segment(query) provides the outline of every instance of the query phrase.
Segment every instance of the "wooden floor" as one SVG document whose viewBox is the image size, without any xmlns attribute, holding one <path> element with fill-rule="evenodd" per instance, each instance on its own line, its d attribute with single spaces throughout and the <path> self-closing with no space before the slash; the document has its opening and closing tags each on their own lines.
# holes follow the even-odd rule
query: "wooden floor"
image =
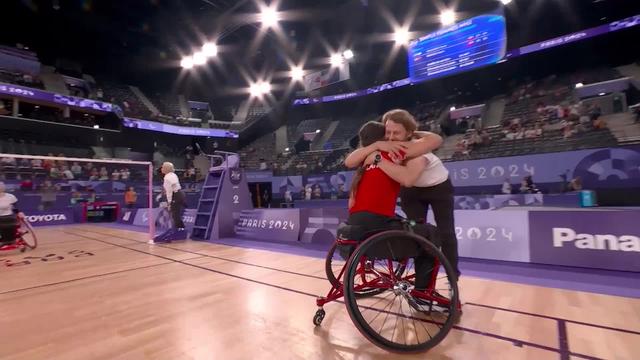
<svg viewBox="0 0 640 360">
<path fill-rule="evenodd" d="M 329 285 L 324 276 L 323 259 L 197 242 L 174 243 L 167 246 L 145 244 L 145 234 L 88 225 L 55 228 L 39 229 L 40 247 L 22 254 L 13 252 L 0 252 L 0 359 L 343 359 L 396 359 L 400 357 L 380 350 L 359 334 L 340 303 L 326 305 L 327 315 L 321 327 L 314 329 L 315 295 L 324 295 Z M 460 281 L 465 313 L 460 323 L 439 346 L 425 354 L 401 356 L 405 359 L 640 359 L 640 300 L 465 277 Z"/>
</svg>

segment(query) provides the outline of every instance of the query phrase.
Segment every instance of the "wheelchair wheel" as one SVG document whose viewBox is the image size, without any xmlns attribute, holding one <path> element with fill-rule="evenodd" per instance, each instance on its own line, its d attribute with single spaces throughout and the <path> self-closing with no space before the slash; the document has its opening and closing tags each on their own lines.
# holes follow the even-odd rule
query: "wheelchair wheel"
<svg viewBox="0 0 640 360">
<path fill-rule="evenodd" d="M 329 251 L 325 260 L 325 270 L 327 278 L 332 285 L 337 288 L 342 287 L 343 285 L 340 280 L 344 275 L 342 272 L 345 267 L 346 262 L 338 249 L 338 243 L 334 242 Z M 372 296 L 384 292 L 384 289 L 377 289 L 363 289 L 355 291 L 355 296 L 362 297 Z M 395 265 L 395 270 L 396 276 L 401 276 L 405 268 L 401 262 L 397 262 Z M 357 284 L 361 284 L 365 281 L 369 280 L 373 274 L 364 272 L 356 282 Z"/>
<path fill-rule="evenodd" d="M 396 352 L 416 352 L 425 351 L 435 346 L 443 340 L 454 325 L 458 315 L 458 290 L 454 270 L 440 251 L 432 244 L 420 236 L 403 231 L 394 230 L 381 233 L 370 238 L 359 246 L 351 256 L 344 274 L 345 302 L 349 314 L 354 324 L 362 334 L 376 345 L 386 350 Z M 375 288 L 380 292 L 374 296 L 364 298 L 357 296 L 358 284 L 356 279 L 360 276 L 362 264 L 367 261 L 371 262 L 371 272 L 378 277 L 366 285 Z M 425 278 L 432 279 L 426 289 L 415 290 L 416 274 L 416 264 Z M 404 258 L 405 270 L 400 276 L 396 276 L 394 264 L 400 258 Z M 433 273 L 440 270 L 438 263 L 442 265 L 444 273 Z M 418 254 L 423 254 L 417 261 L 414 256 Z"/>
<path fill-rule="evenodd" d="M 31 249 L 35 249 L 38 243 L 36 235 L 32 227 L 29 222 L 24 219 L 20 219 L 19 222 L 20 227 L 19 228 L 19 236 L 17 240 L 21 240 L 24 245 Z"/>
</svg>

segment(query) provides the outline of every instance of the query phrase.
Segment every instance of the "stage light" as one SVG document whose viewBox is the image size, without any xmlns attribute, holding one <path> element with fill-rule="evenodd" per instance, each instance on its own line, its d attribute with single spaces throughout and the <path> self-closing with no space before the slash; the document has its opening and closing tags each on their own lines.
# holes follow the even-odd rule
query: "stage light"
<svg viewBox="0 0 640 360">
<path fill-rule="evenodd" d="M 264 27 L 272 27 L 276 25 L 277 25 L 279 19 L 279 15 L 276 9 L 274 8 L 268 7 L 264 7 L 261 12 L 261 14 L 260 19 Z"/>
<path fill-rule="evenodd" d="M 251 84 L 249 89 L 251 96 L 256 97 L 260 97 L 270 92 L 271 90 L 271 86 L 269 83 L 265 82 L 256 82 L 258 83 Z"/>
<path fill-rule="evenodd" d="M 299 81 L 303 80 L 304 74 L 304 72 L 302 68 L 298 66 L 291 68 L 290 75 L 293 81 Z"/>
<path fill-rule="evenodd" d="M 575 88 L 580 88 L 584 86 L 584 84 L 580 82 L 580 83 L 575 84 Z"/>
<path fill-rule="evenodd" d="M 342 57 L 343 55 L 344 59 L 349 60 L 353 58 L 354 56 L 354 54 L 352 50 L 350 49 L 346 49 L 342 54 Z"/>
<path fill-rule="evenodd" d="M 606 93 L 602 92 L 597 95 L 602 96 L 606 95 Z"/>
<path fill-rule="evenodd" d="M 268 83 L 264 82 L 260 84 L 260 91 L 263 93 L 261 94 L 266 94 L 270 92 L 271 92 L 271 85 Z"/>
<path fill-rule="evenodd" d="M 99 129 L 100 128 L 99 125 L 94 125 L 93 128 L 95 129 Z"/>
<path fill-rule="evenodd" d="M 207 58 L 203 52 L 197 52 L 193 54 L 193 64 L 196 65 L 202 65 L 206 63 L 207 59 Z"/>
<path fill-rule="evenodd" d="M 408 43 L 410 39 L 409 38 L 409 32 L 405 29 L 397 29 L 394 34 L 394 41 L 399 45 L 404 45 Z"/>
<path fill-rule="evenodd" d="M 251 96 L 255 97 L 259 97 L 261 96 L 261 92 L 260 85 L 256 83 L 250 85 L 250 92 Z"/>
<path fill-rule="evenodd" d="M 207 57 L 213 57 L 217 55 L 218 51 L 217 45 L 214 43 L 205 43 L 202 47 L 202 53 Z"/>
<path fill-rule="evenodd" d="M 442 12 L 441 12 L 440 16 L 440 20 L 442 24 L 442 25 L 447 26 L 452 24 L 455 23 L 456 17 L 456 15 L 454 11 L 449 9 Z"/>
<path fill-rule="evenodd" d="M 189 56 L 187 56 L 182 59 L 180 64 L 182 68 L 187 69 L 189 69 L 193 68 L 194 64 L 193 62 L 193 58 Z"/>
<path fill-rule="evenodd" d="M 500 1 L 503 5 L 507 5 L 513 1 L 511 0 L 500 0 Z"/>
<path fill-rule="evenodd" d="M 333 54 L 332 56 L 331 54 L 330 61 L 331 65 L 335 67 L 340 66 L 343 62 L 343 56 L 340 54 Z"/>
<path fill-rule="evenodd" d="M 453 105 L 450 109 L 450 111 L 455 111 L 456 109 L 455 105 L 454 107 Z"/>
<path fill-rule="evenodd" d="M 314 132 L 317 134 L 318 134 L 322 131 L 319 129 L 318 129 Z"/>
</svg>

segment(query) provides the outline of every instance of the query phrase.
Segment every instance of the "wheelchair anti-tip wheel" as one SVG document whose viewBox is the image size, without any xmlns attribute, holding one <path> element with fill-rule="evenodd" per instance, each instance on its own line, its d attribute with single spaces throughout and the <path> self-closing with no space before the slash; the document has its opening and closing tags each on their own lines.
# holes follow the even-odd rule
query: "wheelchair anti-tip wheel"
<svg viewBox="0 0 640 360">
<path fill-rule="evenodd" d="M 427 350 L 435 346 L 444 339 L 456 321 L 458 314 L 458 290 L 454 270 L 442 253 L 431 243 L 417 235 L 403 231 L 392 230 L 381 233 L 370 238 L 356 248 L 349 261 L 344 275 L 345 303 L 349 314 L 354 324 L 363 335 L 378 346 L 386 350 L 396 352 L 418 352 Z M 367 285 L 381 292 L 373 296 L 361 297 L 356 293 L 361 265 L 365 262 L 370 262 L 371 273 L 378 277 L 370 281 Z M 420 277 L 429 279 L 426 289 L 416 289 L 416 262 L 420 271 Z M 395 263 L 403 260 L 406 267 L 400 277 L 395 274 Z M 417 254 L 422 255 L 418 260 L 414 259 Z"/>
</svg>

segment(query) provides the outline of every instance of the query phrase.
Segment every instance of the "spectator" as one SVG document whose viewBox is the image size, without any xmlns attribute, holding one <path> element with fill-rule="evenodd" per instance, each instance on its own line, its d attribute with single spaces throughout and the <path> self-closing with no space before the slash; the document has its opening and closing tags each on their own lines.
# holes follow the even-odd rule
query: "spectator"
<svg viewBox="0 0 640 360">
<path fill-rule="evenodd" d="M 62 170 L 61 172 L 62 178 L 68 180 L 72 180 L 74 179 L 74 175 L 72 171 L 65 165 L 66 166 L 62 166 Z"/>
<path fill-rule="evenodd" d="M 100 175 L 99 180 L 104 181 L 109 180 L 109 174 L 106 168 L 107 167 L 101 167 L 99 175 Z"/>
<path fill-rule="evenodd" d="M 137 194 L 132 186 L 127 188 L 129 189 L 125 192 L 124 196 L 125 204 L 127 208 L 134 208 L 137 201 Z"/>
<path fill-rule="evenodd" d="M 120 170 L 120 176 L 122 181 L 128 181 L 130 177 L 130 172 L 128 168 L 124 168 Z"/>
<path fill-rule="evenodd" d="M 47 210 L 51 208 L 55 203 L 57 196 L 57 190 L 55 186 L 49 180 L 45 180 L 40 188 L 41 197 L 41 201 L 40 210 Z"/>
<path fill-rule="evenodd" d="M 71 168 L 71 171 L 75 178 L 81 178 L 82 174 L 82 167 L 77 163 L 79 162 L 74 162 Z"/>
<path fill-rule="evenodd" d="M 512 192 L 512 187 L 510 183 L 508 178 L 504 180 L 502 187 L 502 193 L 505 194 L 511 194 Z"/>
<path fill-rule="evenodd" d="M 582 188 L 582 183 L 581 178 L 582 177 L 578 176 L 571 180 L 571 181 L 569 184 L 569 191 L 581 191 L 583 187 Z"/>
<path fill-rule="evenodd" d="M 111 180 L 114 181 L 119 181 L 120 179 L 120 172 L 116 169 L 114 169 L 111 175 Z"/>
</svg>

